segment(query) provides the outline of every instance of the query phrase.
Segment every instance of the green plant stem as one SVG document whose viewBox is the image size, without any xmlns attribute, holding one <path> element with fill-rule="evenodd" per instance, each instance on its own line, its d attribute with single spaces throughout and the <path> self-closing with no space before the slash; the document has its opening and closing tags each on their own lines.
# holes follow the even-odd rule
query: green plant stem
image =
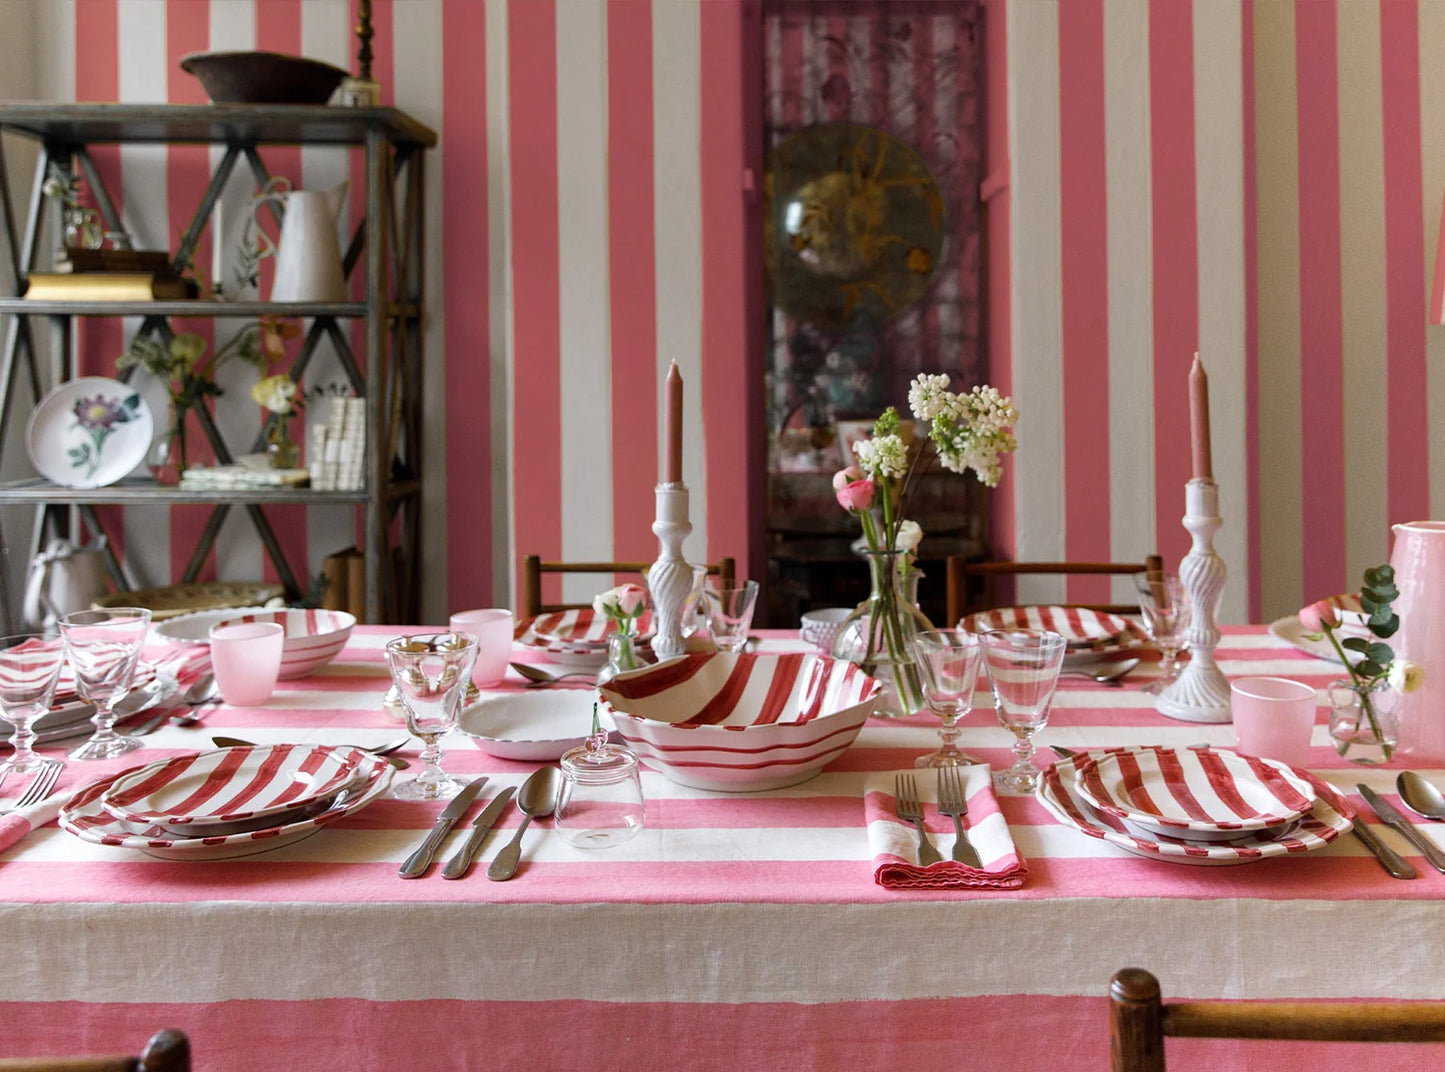
<svg viewBox="0 0 1445 1072">
<path fill-rule="evenodd" d="M 1375 682 L 1363 680 L 1350 662 L 1330 626 L 1323 625 L 1325 635 L 1337 653 L 1351 679 L 1360 698 L 1362 708 L 1367 716 L 1376 740 L 1380 742 L 1383 757 L 1387 761 L 1391 758 L 1392 748 L 1382 734 L 1370 697 L 1370 691 Z"/>
</svg>

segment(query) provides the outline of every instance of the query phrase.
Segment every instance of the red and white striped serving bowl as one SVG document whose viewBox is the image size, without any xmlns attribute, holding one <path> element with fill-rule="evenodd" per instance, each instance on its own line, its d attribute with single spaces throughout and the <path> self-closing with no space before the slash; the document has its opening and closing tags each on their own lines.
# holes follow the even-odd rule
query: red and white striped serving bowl
<svg viewBox="0 0 1445 1072">
<path fill-rule="evenodd" d="M 848 748 L 873 710 L 881 685 L 854 664 L 813 653 L 695 653 L 619 675 L 598 689 L 617 729 L 640 758 L 675 782 L 700 789 L 742 792 L 774 789 L 807 781 Z"/>
<path fill-rule="evenodd" d="M 247 611 L 224 619 L 225 624 L 260 622 L 278 622 L 285 628 L 280 679 L 292 679 L 308 676 L 329 663 L 344 647 L 356 623 L 355 617 L 347 612 L 321 609 L 288 609 Z"/>
</svg>

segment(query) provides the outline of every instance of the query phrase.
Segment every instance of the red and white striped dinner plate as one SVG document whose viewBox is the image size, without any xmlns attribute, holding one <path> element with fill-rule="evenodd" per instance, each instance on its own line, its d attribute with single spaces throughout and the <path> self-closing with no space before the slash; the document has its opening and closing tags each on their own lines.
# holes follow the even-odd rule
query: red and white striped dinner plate
<svg viewBox="0 0 1445 1072">
<path fill-rule="evenodd" d="M 162 859 L 203 861 L 242 857 L 292 844 L 312 835 L 328 825 L 358 811 L 382 796 L 390 786 L 393 769 L 385 758 L 362 754 L 357 780 L 328 803 L 319 813 L 303 812 L 298 820 L 241 832 L 200 836 L 180 836 L 157 826 L 130 825 L 104 809 L 101 799 L 117 778 L 105 778 L 75 794 L 60 810 L 59 825 L 73 835 L 94 844 L 135 849 Z"/>
<path fill-rule="evenodd" d="M 280 822 L 337 794 L 357 777 L 367 754 L 356 750 L 301 744 L 284 744 L 268 746 L 238 747 L 177 756 L 142 767 L 117 777 L 100 799 L 101 806 L 114 817 L 132 824 L 151 825 L 192 837 L 220 827 L 243 823 Z"/>
<path fill-rule="evenodd" d="M 1092 760 L 1075 760 L 1075 790 L 1097 810 L 1153 832 L 1193 840 L 1228 840 L 1249 832 L 1282 827 L 1299 819 L 1312 808 L 1318 796 L 1308 778 L 1284 763 L 1225 750 L 1151 747 L 1104 754 Z"/>
<path fill-rule="evenodd" d="M 607 647 L 608 637 L 618 632 L 617 622 L 604 615 L 599 615 L 590 608 L 580 608 L 540 615 L 530 620 L 531 632 L 540 639 L 577 647 Z M 640 640 L 651 636 L 652 612 L 645 609 L 637 619 L 633 632 Z"/>
<path fill-rule="evenodd" d="M 1306 772 L 1294 770 L 1311 784 L 1317 796 L 1313 808 L 1293 824 L 1248 833 L 1236 840 L 1213 843 L 1158 835 L 1151 837 L 1131 827 L 1124 819 L 1094 809 L 1075 789 L 1076 765 L 1120 750 L 1097 750 L 1057 761 L 1044 771 L 1037 797 L 1046 809 L 1063 824 L 1141 857 L 1196 866 L 1216 866 L 1241 864 L 1277 856 L 1298 855 L 1320 848 L 1351 828 L 1356 812 L 1335 789 Z"/>
<path fill-rule="evenodd" d="M 1051 605 L 1030 605 L 995 609 L 965 617 L 959 624 L 966 631 L 977 633 L 993 630 L 1022 628 L 1055 632 L 1065 637 L 1071 649 L 1085 648 L 1091 651 L 1112 651 L 1147 643 L 1148 637 L 1137 624 L 1124 617 L 1083 608 Z"/>
</svg>

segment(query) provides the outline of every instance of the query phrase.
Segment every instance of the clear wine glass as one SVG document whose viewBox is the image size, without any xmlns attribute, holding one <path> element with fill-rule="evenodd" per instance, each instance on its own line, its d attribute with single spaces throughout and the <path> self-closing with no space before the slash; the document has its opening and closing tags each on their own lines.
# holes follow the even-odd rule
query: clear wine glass
<svg viewBox="0 0 1445 1072">
<path fill-rule="evenodd" d="M 398 637 L 387 643 L 385 651 L 394 684 L 399 691 L 409 731 L 423 741 L 423 772 L 394 786 L 393 794 L 401 800 L 437 800 L 453 798 L 465 784 L 445 773 L 441 766 L 442 751 L 437 743 L 441 737 L 455 728 L 478 650 L 478 638 L 462 631 L 436 634 Z"/>
<path fill-rule="evenodd" d="M 943 743 L 938 750 L 918 758 L 915 767 L 942 767 L 980 763 L 979 759 L 961 751 L 957 746 L 959 720 L 970 712 L 980 661 L 981 650 L 977 636 L 962 629 L 945 629 L 919 632 L 912 643 L 923 678 L 923 690 L 929 709 L 943 721 L 938 733 Z"/>
<path fill-rule="evenodd" d="M 1141 573 L 1134 574 L 1134 581 L 1147 631 L 1161 654 L 1162 676 L 1144 687 L 1143 691 L 1157 694 L 1173 682 L 1179 672 L 1179 655 L 1185 646 L 1184 633 L 1190 623 L 1190 603 L 1187 592 L 1175 573 Z"/>
<path fill-rule="evenodd" d="M 1030 762 L 1033 752 L 1032 735 L 1046 725 L 1067 642 L 1063 636 L 1049 631 L 1015 629 L 992 631 L 981 635 L 982 659 L 994 698 L 995 710 L 1000 724 L 1015 734 L 1015 763 L 1010 769 L 995 775 L 996 784 L 1005 789 L 1030 794 L 1038 787 L 1041 772 Z"/>
<path fill-rule="evenodd" d="M 12 772 L 19 774 L 40 770 L 53 762 L 34 753 L 33 746 L 35 741 L 34 722 L 49 709 L 57 682 L 65 661 L 64 644 L 58 632 L 41 632 L 0 637 L 0 715 L 14 726 L 12 757 L 0 765 L 0 780 Z"/>
<path fill-rule="evenodd" d="M 103 610 L 78 611 L 63 616 L 59 623 L 66 653 L 76 680 L 77 691 L 81 697 L 95 704 L 96 710 L 92 720 L 97 729 L 84 744 L 69 753 L 71 759 L 96 760 L 114 758 L 144 747 L 138 739 L 117 734 L 114 730 L 115 715 L 113 706 L 128 690 L 151 620 L 151 610 L 135 607 L 119 607 Z"/>
</svg>

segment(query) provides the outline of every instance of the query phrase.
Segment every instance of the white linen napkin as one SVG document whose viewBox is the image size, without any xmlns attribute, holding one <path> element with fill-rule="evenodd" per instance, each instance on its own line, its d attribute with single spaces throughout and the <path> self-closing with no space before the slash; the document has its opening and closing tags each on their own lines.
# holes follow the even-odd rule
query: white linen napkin
<svg viewBox="0 0 1445 1072">
<path fill-rule="evenodd" d="M 955 838 L 952 819 L 936 812 L 937 786 L 935 774 L 927 770 L 873 773 L 865 782 L 865 819 L 874 861 L 874 881 L 888 889 L 1016 889 L 1023 885 L 1028 873 L 1027 864 L 1015 846 L 992 789 L 990 766 L 974 765 L 959 768 L 963 781 L 968 814 L 961 821 L 983 865 L 978 869 L 950 859 Z M 944 861 L 924 867 L 918 865 L 918 835 L 913 824 L 897 818 L 895 807 L 895 781 L 897 773 L 912 773 L 924 810 L 924 824 Z"/>
</svg>

